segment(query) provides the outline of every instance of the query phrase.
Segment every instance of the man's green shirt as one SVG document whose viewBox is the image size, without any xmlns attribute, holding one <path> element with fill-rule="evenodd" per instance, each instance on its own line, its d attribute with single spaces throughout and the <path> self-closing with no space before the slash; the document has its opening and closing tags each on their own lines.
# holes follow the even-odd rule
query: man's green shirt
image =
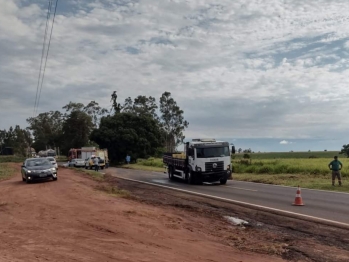
<svg viewBox="0 0 349 262">
<path fill-rule="evenodd" d="M 342 163 L 338 160 L 334 160 L 332 161 L 331 161 L 329 165 L 330 165 L 332 170 L 335 171 L 339 171 L 339 170 L 342 165 Z"/>
</svg>

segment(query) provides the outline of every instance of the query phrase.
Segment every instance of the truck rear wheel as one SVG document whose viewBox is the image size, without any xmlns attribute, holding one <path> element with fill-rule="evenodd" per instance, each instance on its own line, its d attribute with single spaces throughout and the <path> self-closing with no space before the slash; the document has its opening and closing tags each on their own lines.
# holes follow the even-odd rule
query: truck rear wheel
<svg viewBox="0 0 349 262">
<path fill-rule="evenodd" d="M 168 175 L 170 180 L 173 180 L 174 178 L 173 173 L 173 169 L 170 165 L 170 167 L 168 167 Z"/>
</svg>

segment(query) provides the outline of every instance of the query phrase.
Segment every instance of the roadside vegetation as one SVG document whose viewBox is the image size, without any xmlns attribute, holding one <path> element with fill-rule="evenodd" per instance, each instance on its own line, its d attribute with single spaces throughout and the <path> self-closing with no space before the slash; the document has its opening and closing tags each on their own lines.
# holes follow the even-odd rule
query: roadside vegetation
<svg viewBox="0 0 349 262">
<path fill-rule="evenodd" d="M 25 158 L 21 156 L 17 156 L 13 155 L 14 156 L 0 156 L 0 163 L 20 163 L 24 162 Z"/>
<path fill-rule="evenodd" d="M 290 186 L 299 186 L 312 189 L 332 190 L 349 192 L 349 158 L 342 158 L 339 154 L 340 160 L 343 164 L 342 175 L 343 183 L 343 187 L 331 187 L 331 172 L 328 168 L 329 163 L 337 152 L 313 152 L 310 156 L 308 152 L 295 152 L 293 153 L 262 153 L 250 154 L 250 159 L 244 159 L 242 154 L 235 155 L 232 163 L 234 171 L 233 176 L 234 180 L 246 181 L 270 184 Z M 149 158 L 147 159 L 139 159 L 136 164 L 122 165 L 123 168 L 162 172 L 164 171 L 164 166 L 161 158 Z M 266 159 L 259 158 L 263 155 L 267 155 Z M 287 154 L 295 157 L 290 159 Z"/>
<path fill-rule="evenodd" d="M 109 175 L 107 175 L 101 172 L 97 172 L 92 170 L 88 170 L 80 168 L 67 168 L 77 172 L 88 175 L 90 177 L 94 180 L 98 182 L 103 182 L 97 186 L 97 189 L 106 193 L 113 196 L 117 197 L 128 198 L 132 198 L 132 197 L 129 191 L 122 189 L 120 189 L 116 186 L 108 183 Z"/>
<path fill-rule="evenodd" d="M 12 176 L 16 173 L 16 170 L 7 163 L 0 163 L 0 181 L 4 179 L 10 178 Z"/>
</svg>

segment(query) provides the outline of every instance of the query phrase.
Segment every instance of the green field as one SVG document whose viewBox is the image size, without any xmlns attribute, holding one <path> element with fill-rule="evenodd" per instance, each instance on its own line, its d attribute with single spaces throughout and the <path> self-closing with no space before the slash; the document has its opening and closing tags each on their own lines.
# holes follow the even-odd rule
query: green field
<svg viewBox="0 0 349 262">
<path fill-rule="evenodd" d="M 340 155 L 338 151 L 315 151 L 313 152 L 277 152 L 257 153 L 249 153 L 252 159 L 279 159 L 279 158 L 283 159 L 304 158 L 332 158 L 336 155 L 340 157 L 343 155 Z M 243 154 L 245 153 L 235 154 L 235 158 L 242 158 Z"/>
</svg>

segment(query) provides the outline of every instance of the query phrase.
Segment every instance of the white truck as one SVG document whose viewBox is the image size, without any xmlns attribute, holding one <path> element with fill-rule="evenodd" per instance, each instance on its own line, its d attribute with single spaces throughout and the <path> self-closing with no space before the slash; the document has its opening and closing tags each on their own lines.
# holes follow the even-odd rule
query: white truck
<svg viewBox="0 0 349 262">
<path fill-rule="evenodd" d="M 165 153 L 163 157 L 163 162 L 169 177 L 171 180 L 175 177 L 180 178 L 186 181 L 190 184 L 193 184 L 203 182 L 220 182 L 220 184 L 226 184 L 227 180 L 232 178 L 231 153 L 228 142 L 221 141 L 217 141 L 214 139 L 194 139 L 190 142 L 185 143 L 184 152 L 180 154 L 172 153 Z M 235 148 L 233 145 L 232 149 L 232 153 L 235 153 Z"/>
</svg>

